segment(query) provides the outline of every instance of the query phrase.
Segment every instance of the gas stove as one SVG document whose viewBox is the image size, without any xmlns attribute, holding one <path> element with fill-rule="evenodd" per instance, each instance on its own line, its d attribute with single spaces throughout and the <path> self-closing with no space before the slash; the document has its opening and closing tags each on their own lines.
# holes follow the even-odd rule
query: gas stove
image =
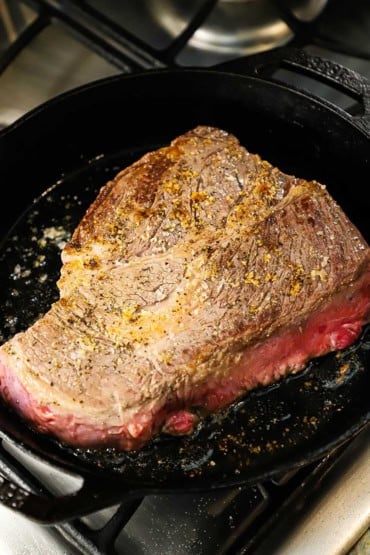
<svg viewBox="0 0 370 555">
<path fill-rule="evenodd" d="M 287 44 L 303 48 L 309 52 L 334 60 L 366 76 L 370 76 L 370 11 L 366 0 L 358 0 L 349 9 L 347 0 L 218 0 L 194 0 L 186 2 L 179 0 L 104 1 L 100 0 L 78 1 L 37 0 L 24 3 L 17 0 L 0 0 L 0 66 L 1 76 L 0 99 L 0 125 L 7 126 L 29 110 L 57 94 L 90 81 L 118 73 L 168 66 L 211 66 L 246 55 L 251 55 Z M 309 88 L 313 92 L 340 104 L 343 99 L 337 91 L 327 89 L 324 85 L 290 75 L 284 78 Z"/>
<path fill-rule="evenodd" d="M 350 68 L 370 79 L 370 7 L 367 0 L 358 0 L 350 6 L 347 0 L 143 0 L 115 2 L 111 0 L 36 0 L 24 2 L 17 0 L 0 0 L 0 127 L 6 127 L 30 110 L 50 98 L 82 84 L 111 75 L 168 67 L 209 67 L 285 45 L 297 47 Z M 40 526 L 0 505 L 0 553 L 5 555 L 32 554 L 152 554 L 179 555 L 264 554 L 301 555 L 316 553 L 321 555 L 358 554 L 367 537 L 363 535 L 370 526 L 370 474 L 367 467 L 370 454 L 370 429 L 366 428 L 352 440 L 333 451 L 317 462 L 250 487 L 239 487 L 208 493 L 172 495 L 153 495 L 50 527 Z M 56 496 L 77 490 L 81 481 L 78 476 L 70 476 L 27 455 L 3 440 L 0 450 L 0 474 L 20 486 L 35 492 Z M 305 89 L 345 108 L 349 99 L 340 92 L 311 79 L 280 70 L 275 78 Z"/>
</svg>

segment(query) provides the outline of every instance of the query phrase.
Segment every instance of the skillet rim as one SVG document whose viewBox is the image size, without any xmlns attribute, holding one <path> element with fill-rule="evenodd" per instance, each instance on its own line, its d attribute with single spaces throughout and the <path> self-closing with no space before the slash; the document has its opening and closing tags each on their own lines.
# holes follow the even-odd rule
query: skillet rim
<svg viewBox="0 0 370 555">
<path fill-rule="evenodd" d="M 21 127 L 47 110 L 76 96 L 82 95 L 93 89 L 109 86 L 115 83 L 140 79 L 146 79 L 153 76 L 170 75 L 174 76 L 183 74 L 206 75 L 214 75 L 246 80 L 253 82 L 263 83 L 264 86 L 268 86 L 292 93 L 309 101 L 317 104 L 334 113 L 334 115 L 344 120 L 352 126 L 364 136 L 364 138 L 370 139 L 366 132 L 359 124 L 361 117 L 355 117 L 342 108 L 327 100 L 295 86 L 276 80 L 269 79 L 257 74 L 244 74 L 233 69 L 228 69 L 213 67 L 208 68 L 190 67 L 182 67 L 180 68 L 159 68 L 144 70 L 128 74 L 119 74 L 97 79 L 73 88 L 57 95 L 36 106 L 28 111 L 12 123 L 3 129 L 0 129 L 0 141 L 15 132 Z"/>
</svg>

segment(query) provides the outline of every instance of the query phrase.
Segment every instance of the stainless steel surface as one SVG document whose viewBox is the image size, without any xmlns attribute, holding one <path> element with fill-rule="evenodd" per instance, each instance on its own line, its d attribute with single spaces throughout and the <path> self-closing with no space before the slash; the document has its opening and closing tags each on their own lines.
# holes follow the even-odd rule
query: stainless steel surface
<svg viewBox="0 0 370 555">
<path fill-rule="evenodd" d="M 5 50 L 8 46 L 14 42 L 21 31 L 27 27 L 27 25 L 33 21 L 36 15 L 34 11 L 27 6 L 21 3 L 17 4 L 11 0 L 0 0 L 0 53 Z"/>
<path fill-rule="evenodd" d="M 313 498 L 298 515 L 288 514 L 286 517 L 260 547 L 255 555 L 346 555 L 370 526 L 370 427 L 366 427 L 338 459 L 313 496 Z"/>
<path fill-rule="evenodd" d="M 63 538 L 58 529 L 39 525 L 0 504 L 0 555 L 82 555 L 79 551 Z M 55 493 L 68 493 L 77 490 L 81 482 L 80 478 L 67 475 L 34 458 L 27 455 L 17 448 L 4 444 L 10 454 L 23 464 L 40 479 L 41 483 Z"/>
<path fill-rule="evenodd" d="M 39 527 L 30 521 L 11 512 L 0 506 L 0 551 L 1 555 L 82 555 L 72 546 L 64 542 L 61 537 L 55 530 Z"/>
<path fill-rule="evenodd" d="M 370 531 L 367 531 L 352 550 L 351 550 L 349 555 L 370 555 Z"/>
<path fill-rule="evenodd" d="M 189 46 L 199 49 L 237 56 L 245 54 L 251 54 L 285 44 L 292 38 L 293 34 L 289 27 L 282 19 L 277 9 L 270 0 L 219 0 L 205 22 L 194 34 L 190 40 Z M 155 21 L 173 37 L 177 36 L 184 28 L 199 5 L 199 0 L 146 0 L 146 4 Z M 288 0 L 287 5 L 292 8 L 297 17 L 306 21 L 314 19 L 322 10 L 326 4 L 326 0 Z"/>
<path fill-rule="evenodd" d="M 30 110 L 48 99 L 76 86 L 119 72 L 116 68 L 65 32 L 63 28 L 54 25 L 46 28 L 21 52 L 0 77 L 0 125 L 8 125 Z"/>
</svg>

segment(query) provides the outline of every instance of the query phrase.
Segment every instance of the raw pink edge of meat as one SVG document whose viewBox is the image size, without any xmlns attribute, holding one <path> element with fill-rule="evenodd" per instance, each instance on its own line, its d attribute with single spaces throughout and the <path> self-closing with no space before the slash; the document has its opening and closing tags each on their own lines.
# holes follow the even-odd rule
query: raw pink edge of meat
<svg viewBox="0 0 370 555">
<path fill-rule="evenodd" d="M 53 406 L 42 405 L 28 393 L 15 374 L 0 361 L 0 390 L 3 397 L 14 409 L 24 417 L 40 432 L 50 434 L 73 446 L 84 447 L 114 447 L 126 451 L 139 449 L 161 430 L 177 435 L 182 435 L 191 433 L 198 420 L 191 411 L 191 407 L 202 407 L 207 410 L 214 411 L 228 405 L 239 398 L 248 391 L 260 385 L 267 385 L 288 374 L 301 370 L 309 360 L 335 350 L 341 350 L 355 342 L 365 324 L 369 322 L 370 310 L 370 273 L 367 273 L 346 290 L 339 293 L 299 325 L 278 332 L 248 348 L 230 374 L 221 379 L 210 380 L 193 390 L 197 393 L 166 404 L 166 400 L 149 411 L 144 409 L 138 412 L 128 424 L 112 427 L 107 423 L 90 421 L 84 416 L 59 414 Z"/>
</svg>

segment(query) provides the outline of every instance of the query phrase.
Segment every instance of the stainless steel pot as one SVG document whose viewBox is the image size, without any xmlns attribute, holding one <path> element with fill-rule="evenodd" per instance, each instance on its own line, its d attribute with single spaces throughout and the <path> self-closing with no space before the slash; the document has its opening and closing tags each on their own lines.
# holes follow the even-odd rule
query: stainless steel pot
<svg viewBox="0 0 370 555">
<path fill-rule="evenodd" d="M 199 49 L 228 54 L 249 54 L 259 52 L 286 44 L 293 37 L 293 32 L 283 19 L 280 11 L 272 0 L 219 0 L 203 25 L 197 29 L 190 41 L 189 45 Z M 186 26 L 192 16 L 200 6 L 200 0 L 146 0 L 147 8 L 159 25 L 172 36 L 177 36 Z M 292 11 L 294 16 L 298 19 L 305 22 L 311 21 L 317 17 L 327 4 L 327 0 L 284 0 L 283 5 Z"/>
</svg>

